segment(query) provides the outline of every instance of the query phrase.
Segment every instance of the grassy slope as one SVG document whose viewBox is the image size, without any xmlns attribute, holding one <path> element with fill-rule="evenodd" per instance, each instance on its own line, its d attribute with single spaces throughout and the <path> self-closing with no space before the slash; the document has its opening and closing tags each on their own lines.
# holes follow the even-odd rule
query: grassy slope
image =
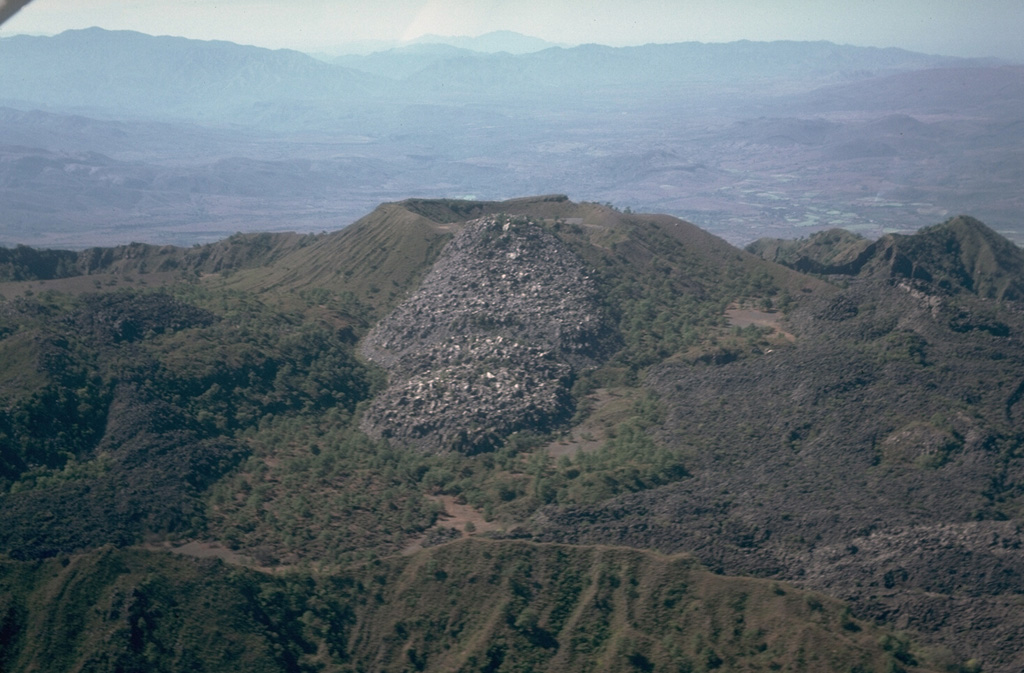
<svg viewBox="0 0 1024 673">
<path fill-rule="evenodd" d="M 430 670 L 555 670 L 559 671 L 678 670 L 855 670 L 884 670 L 891 663 L 895 641 L 888 641 L 850 619 L 840 603 L 767 582 L 710 575 L 691 559 L 618 548 L 541 545 L 519 542 L 464 541 L 380 568 L 386 572 L 375 576 L 387 610 L 368 609 L 351 641 L 353 651 L 373 661 L 378 670 L 402 670 L 408 661 Z"/>
<path fill-rule="evenodd" d="M 430 220 L 397 204 L 385 204 L 357 222 L 338 232 L 318 238 L 315 243 L 292 251 L 269 266 L 243 270 L 233 276 L 227 284 L 231 288 L 272 294 L 295 293 L 311 289 L 350 293 L 377 318 L 413 287 L 450 237 L 452 227 L 449 223 Z"/>
<path fill-rule="evenodd" d="M 188 560 L 161 553 L 106 549 L 35 565 L 0 563 L 0 665 L 5 670 L 176 671 L 199 665 L 206 671 L 357 671 L 627 671 L 631 670 L 830 671 L 935 670 L 918 665 L 906 642 L 849 617 L 842 603 L 781 584 L 711 575 L 690 559 L 617 548 L 583 547 L 478 540 L 450 544 L 409 557 L 388 559 L 330 576 L 287 575 L 276 578 L 249 571 L 232 571 L 218 562 Z"/>
</svg>

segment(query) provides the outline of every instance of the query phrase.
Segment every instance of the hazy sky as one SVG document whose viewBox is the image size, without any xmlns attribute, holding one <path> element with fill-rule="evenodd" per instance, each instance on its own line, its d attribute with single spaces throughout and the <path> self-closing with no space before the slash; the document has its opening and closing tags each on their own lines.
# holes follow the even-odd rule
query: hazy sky
<svg viewBox="0 0 1024 673">
<path fill-rule="evenodd" d="M 511 30 L 565 44 L 593 42 L 617 46 L 654 42 L 760 40 L 823 40 L 865 46 L 896 46 L 922 52 L 961 56 L 995 56 L 1024 61 L 1024 0 L 701 0 L 151 0 L 35 0 L 0 29 L 0 37 L 20 33 L 55 34 L 67 29 L 94 26 L 205 39 L 219 39 L 274 48 L 285 47 L 308 51 L 332 51 L 346 43 L 369 40 L 409 40 L 426 33 L 476 36 L 494 30 Z"/>
</svg>

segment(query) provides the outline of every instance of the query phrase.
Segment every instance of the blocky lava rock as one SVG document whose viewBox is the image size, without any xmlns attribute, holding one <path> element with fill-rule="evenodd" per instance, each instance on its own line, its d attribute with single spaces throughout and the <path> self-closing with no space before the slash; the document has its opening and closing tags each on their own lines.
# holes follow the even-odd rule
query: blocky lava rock
<svg viewBox="0 0 1024 673">
<path fill-rule="evenodd" d="M 378 396 L 365 415 L 362 426 L 367 433 L 432 451 L 455 450 L 474 452 L 495 447 L 511 432 L 522 430 L 546 431 L 568 418 L 573 411 L 569 390 L 576 370 L 597 364 L 615 349 L 617 337 L 583 261 L 562 242 L 538 224 L 527 219 L 496 216 L 470 222 L 448 245 L 417 292 L 374 328 L 361 344 L 362 355 L 386 368 L 392 376 L 390 386 Z"/>
</svg>

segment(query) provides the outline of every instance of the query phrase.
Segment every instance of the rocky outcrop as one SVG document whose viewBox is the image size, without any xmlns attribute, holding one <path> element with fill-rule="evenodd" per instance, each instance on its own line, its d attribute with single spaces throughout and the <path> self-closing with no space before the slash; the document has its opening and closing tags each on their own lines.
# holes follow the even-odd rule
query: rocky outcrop
<svg viewBox="0 0 1024 673">
<path fill-rule="evenodd" d="M 1024 300 L 1024 251 L 978 220 L 967 216 L 958 216 L 940 224 L 924 228 L 911 235 L 889 234 L 873 242 L 841 229 L 823 231 L 801 240 L 761 239 L 747 246 L 746 250 L 765 259 L 782 264 L 802 273 L 857 276 L 925 282 L 934 285 L 951 294 L 966 292 L 990 299 L 1016 301 Z"/>
<path fill-rule="evenodd" d="M 546 431 L 569 417 L 573 411 L 569 390 L 575 371 L 598 363 L 617 348 L 616 334 L 605 314 L 595 284 L 582 260 L 555 236 L 530 219 L 494 216 L 470 222 L 448 245 L 418 290 L 369 333 L 360 348 L 364 356 L 386 368 L 392 376 L 389 388 L 376 398 L 363 419 L 363 429 L 373 437 L 382 437 L 434 451 L 453 449 L 468 452 L 490 449 L 517 430 Z"/>
</svg>

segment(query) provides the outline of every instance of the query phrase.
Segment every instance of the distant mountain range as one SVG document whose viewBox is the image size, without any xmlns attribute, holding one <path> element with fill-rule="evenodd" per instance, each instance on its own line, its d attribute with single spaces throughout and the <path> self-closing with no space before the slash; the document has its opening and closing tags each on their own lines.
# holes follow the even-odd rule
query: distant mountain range
<svg viewBox="0 0 1024 673">
<path fill-rule="evenodd" d="M 228 123 L 250 125 L 274 122 L 265 109 L 282 110 L 295 106 L 326 110 L 370 104 L 397 96 L 407 100 L 530 99 L 552 95 L 608 96 L 625 90 L 637 95 L 672 89 L 679 92 L 710 83 L 749 85 L 766 79 L 801 80 L 818 85 L 858 77 L 962 63 L 960 59 L 927 56 L 895 49 L 884 50 L 841 46 L 828 43 L 760 43 L 647 45 L 642 47 L 616 48 L 588 45 L 566 49 L 555 48 L 533 53 L 483 53 L 458 46 L 426 43 L 362 57 L 344 57 L 332 66 L 295 51 L 262 49 L 225 42 L 208 42 L 94 28 L 68 31 L 54 37 L 14 36 L 0 41 L 0 104 L 41 106 L 56 111 Z M 495 45 L 508 35 L 479 38 Z"/>
<path fill-rule="evenodd" d="M 423 43 L 326 62 L 292 51 L 89 29 L 48 37 L 11 37 L 0 41 L 0 202 L 6 215 L 0 242 L 85 246 L 139 239 L 181 243 L 216 240 L 237 231 L 276 230 L 322 231 L 346 225 L 379 202 L 414 196 L 500 199 L 524 193 L 564 192 L 582 200 L 607 199 L 619 206 L 684 215 L 736 243 L 833 227 L 849 228 L 871 236 L 912 229 L 967 211 L 1017 241 L 1024 241 L 1019 215 L 1024 135 L 1018 112 L 1024 105 L 1024 67 L 882 49 L 799 42 L 552 47 L 529 53 L 480 51 L 520 37 L 494 34 L 466 46 Z"/>
<path fill-rule="evenodd" d="M 61 111 L 81 111 L 125 117 L 245 122 L 242 114 L 260 102 L 343 98 L 357 92 L 366 96 L 376 84 L 373 78 L 327 64 L 299 52 L 248 47 L 226 42 L 206 42 L 173 37 L 155 37 L 127 31 L 107 31 L 95 28 L 65 32 L 55 37 L 16 36 L 0 41 L 0 63 L 3 69 L 3 99 L 8 102 L 30 103 Z"/>
</svg>

